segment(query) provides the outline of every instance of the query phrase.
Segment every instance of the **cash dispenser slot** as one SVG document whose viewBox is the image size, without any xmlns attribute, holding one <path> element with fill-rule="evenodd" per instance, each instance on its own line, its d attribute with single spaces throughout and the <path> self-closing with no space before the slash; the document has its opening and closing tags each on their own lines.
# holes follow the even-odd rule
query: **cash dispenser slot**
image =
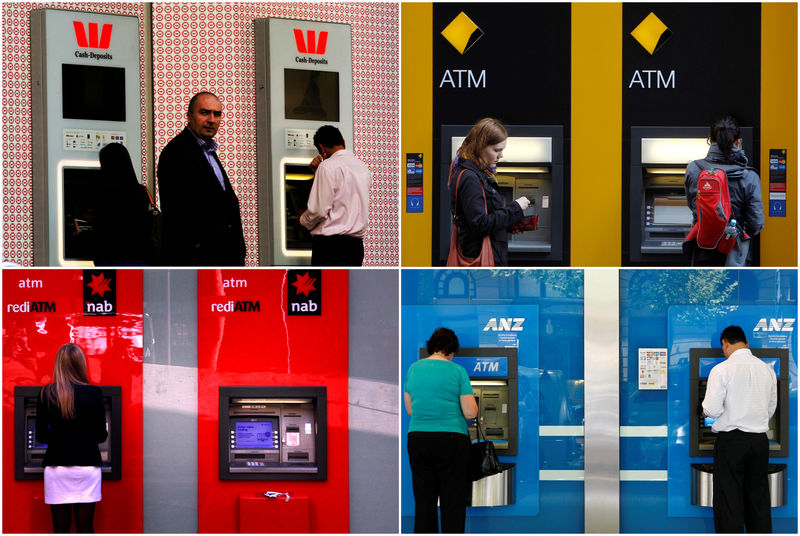
<svg viewBox="0 0 800 536">
<path fill-rule="evenodd" d="M 323 480 L 327 479 L 326 466 L 326 387 L 220 387 L 220 480 L 246 479 L 251 480 Z"/>
<path fill-rule="evenodd" d="M 41 465 L 48 445 L 36 442 L 36 408 L 41 386 L 15 386 L 14 391 L 15 439 L 15 480 L 43 480 L 44 469 Z M 106 428 L 109 434 L 104 442 L 99 444 L 102 478 L 106 480 L 121 480 L 121 386 L 101 386 L 105 410 Z"/>
<path fill-rule="evenodd" d="M 708 381 L 708 375 L 713 366 L 724 361 L 725 357 L 720 348 L 690 348 L 690 457 L 712 457 L 717 434 L 712 431 L 713 418 L 702 417 L 702 402 L 705 397 Z M 789 350 L 785 348 L 752 348 L 753 354 L 774 367 L 777 378 L 777 403 L 775 412 L 768 422 L 769 457 L 789 457 L 789 409 Z M 712 507 L 713 491 L 713 463 L 691 463 L 691 504 Z M 786 464 L 778 464 L 770 463 L 768 473 L 772 508 L 786 505 Z"/>
<path fill-rule="evenodd" d="M 553 188 L 552 167 L 537 165 L 526 166 L 522 165 L 506 166 L 498 165 L 496 177 L 501 193 L 508 204 L 523 196 L 527 197 L 532 203 L 524 210 L 524 215 L 527 219 L 522 232 L 509 235 L 509 252 L 521 252 L 550 253 L 552 245 L 552 206 Z"/>
</svg>

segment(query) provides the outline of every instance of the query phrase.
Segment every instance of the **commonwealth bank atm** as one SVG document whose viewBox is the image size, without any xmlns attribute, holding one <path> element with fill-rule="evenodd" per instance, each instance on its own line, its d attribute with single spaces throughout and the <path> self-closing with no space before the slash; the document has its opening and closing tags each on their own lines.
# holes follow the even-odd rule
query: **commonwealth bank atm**
<svg viewBox="0 0 800 536">
<path fill-rule="evenodd" d="M 691 161 L 705 158 L 708 151 L 708 127 L 635 127 L 631 128 L 631 155 L 629 201 L 629 212 L 626 223 L 629 238 L 628 263 L 635 265 L 687 265 L 686 261 L 681 244 L 693 225 L 691 210 L 688 206 L 684 185 L 686 168 Z M 748 158 L 752 158 L 753 127 L 742 127 L 743 146 Z"/>
<path fill-rule="evenodd" d="M 15 439 L 14 468 L 15 480 L 42 480 L 44 472 L 42 464 L 47 445 L 39 443 L 36 439 L 36 414 L 37 400 L 41 390 L 41 386 L 14 386 L 14 423 Z M 102 478 L 108 480 L 121 480 L 121 443 L 122 431 L 121 408 L 121 386 L 101 386 L 104 401 L 106 425 L 108 436 L 104 442 L 99 445 L 102 463 Z"/>
<path fill-rule="evenodd" d="M 691 408 L 689 437 L 690 443 L 690 457 L 712 457 L 717 434 L 711 429 L 714 419 L 701 417 L 701 403 L 705 397 L 709 373 L 713 367 L 726 360 L 720 348 L 690 348 L 690 392 Z M 789 457 L 789 350 L 785 348 L 752 348 L 754 355 L 773 367 L 777 378 L 777 404 L 775 412 L 768 423 L 769 457 Z M 712 506 L 713 494 L 713 463 L 691 463 L 692 500 L 691 504 L 699 506 Z M 772 507 L 782 506 L 786 504 L 787 464 L 770 463 L 768 473 Z"/>
<path fill-rule="evenodd" d="M 219 387 L 219 479 L 224 480 L 327 480 L 326 436 L 327 432 L 327 387 Z"/>
<path fill-rule="evenodd" d="M 141 177 L 141 86 L 138 17 L 49 9 L 31 10 L 31 45 L 33 213 L 34 265 L 74 266 L 91 265 L 91 235 L 100 183 L 99 150 L 108 143 L 121 143 L 128 148 L 137 176 Z"/>
<path fill-rule="evenodd" d="M 509 263 L 513 265 L 540 263 L 554 265 L 564 264 L 564 224 L 565 218 L 564 195 L 565 195 L 563 126 L 506 126 L 509 136 L 505 150 L 496 170 L 496 177 L 500 191 L 508 204 L 524 195 L 532 202 L 523 214 L 529 219 L 524 231 L 517 234 L 509 234 Z M 451 196 L 447 179 L 451 163 L 472 125 L 442 125 L 442 156 L 439 186 L 438 245 L 438 263 L 443 265 L 447 259 L 452 231 Z"/>
<path fill-rule="evenodd" d="M 309 162 L 319 154 L 313 143 L 313 135 L 322 125 L 333 125 L 340 130 L 348 148 L 353 148 L 352 26 L 346 24 L 276 18 L 254 19 L 256 54 L 256 96 L 259 238 L 259 265 L 310 265 L 311 239 L 310 232 L 300 225 L 299 216 L 306 208 L 314 177 Z"/>
</svg>

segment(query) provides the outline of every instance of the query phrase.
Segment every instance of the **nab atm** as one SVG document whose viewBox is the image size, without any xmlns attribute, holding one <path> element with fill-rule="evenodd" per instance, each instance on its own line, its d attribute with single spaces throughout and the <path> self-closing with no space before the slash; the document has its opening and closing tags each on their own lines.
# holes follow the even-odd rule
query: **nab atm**
<svg viewBox="0 0 800 536">
<path fill-rule="evenodd" d="M 42 480 L 44 472 L 42 464 L 47 445 L 36 442 L 36 408 L 41 386 L 16 386 L 14 390 L 15 440 L 15 480 Z M 101 386 L 105 408 L 106 426 L 108 433 L 107 439 L 99 445 L 102 463 L 102 478 L 108 480 L 121 480 L 121 386 Z"/>
<path fill-rule="evenodd" d="M 701 403 L 705 397 L 709 373 L 713 367 L 726 359 L 720 348 L 690 348 L 690 396 L 691 404 L 690 427 L 690 457 L 712 457 L 717 434 L 710 430 L 714 419 L 701 417 Z M 754 355 L 773 367 L 777 378 L 777 404 L 775 412 L 768 423 L 769 457 L 789 457 L 789 350 L 784 348 L 761 348 L 752 350 Z M 713 463 L 692 463 L 692 504 L 699 506 L 712 506 L 713 492 Z M 770 463 L 768 471 L 772 507 L 786 505 L 786 464 Z"/>
<path fill-rule="evenodd" d="M 120 143 L 128 147 L 137 176 L 141 176 L 141 87 L 139 40 L 139 21 L 137 17 L 48 9 L 31 11 L 31 51 L 34 265 L 92 266 L 90 244 L 96 204 L 95 196 L 100 183 L 99 150 L 108 143 Z"/>
<path fill-rule="evenodd" d="M 301 265 L 311 263 L 311 235 L 299 222 L 300 215 L 306 208 L 314 177 L 309 162 L 319 154 L 313 143 L 313 135 L 322 125 L 333 125 L 340 130 L 348 148 L 353 148 L 353 91 L 351 26 L 346 24 L 276 18 L 254 20 L 256 52 L 256 96 L 259 238 L 259 265 Z"/>
<path fill-rule="evenodd" d="M 562 126 L 506 126 L 509 136 L 505 150 L 496 170 L 496 177 L 500 191 L 508 204 L 524 195 L 532 202 L 523 215 L 532 217 L 533 227 L 519 234 L 509 235 L 509 263 L 513 265 L 538 263 L 553 265 L 564 264 L 564 189 L 564 146 Z M 452 230 L 451 197 L 446 180 L 451 163 L 472 125 L 443 125 L 441 129 L 442 157 L 439 182 L 438 251 L 434 253 L 440 265 L 444 265 L 448 255 Z"/>
<path fill-rule="evenodd" d="M 631 153 L 629 203 L 629 214 L 626 222 L 629 241 L 627 264 L 637 265 L 686 265 L 687 261 L 682 251 L 682 243 L 692 226 L 692 213 L 688 206 L 684 185 L 686 168 L 691 161 L 705 158 L 708 151 L 708 127 L 635 127 L 631 128 Z M 753 127 L 742 127 L 742 144 L 749 159 L 753 157 Z"/>
<path fill-rule="evenodd" d="M 224 480 L 327 480 L 326 434 L 327 430 L 327 387 L 219 387 L 219 479 Z"/>
</svg>

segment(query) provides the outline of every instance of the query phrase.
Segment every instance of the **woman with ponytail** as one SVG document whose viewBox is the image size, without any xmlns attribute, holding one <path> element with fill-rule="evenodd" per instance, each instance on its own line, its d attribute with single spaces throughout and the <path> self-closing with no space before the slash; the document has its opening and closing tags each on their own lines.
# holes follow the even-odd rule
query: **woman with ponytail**
<svg viewBox="0 0 800 536">
<path fill-rule="evenodd" d="M 77 532 L 93 532 L 93 522 L 95 503 L 101 500 L 101 458 L 98 445 L 107 439 L 104 403 L 101 389 L 90 384 L 87 373 L 86 359 L 80 347 L 70 343 L 61 346 L 56 355 L 52 382 L 42 388 L 37 404 L 36 425 L 36 441 L 48 445 L 43 459 L 44 475 L 45 503 L 50 505 L 54 532 L 70 532 L 71 518 L 74 511 Z"/>
<path fill-rule="evenodd" d="M 739 233 L 733 250 L 726 255 L 715 250 L 702 249 L 695 245 L 689 249 L 693 266 L 745 266 L 750 264 L 749 254 L 750 238 L 758 234 L 763 229 L 764 219 L 760 180 L 757 171 L 748 165 L 748 159 L 741 147 L 741 131 L 738 123 L 732 116 L 727 116 L 715 122 L 711 127 L 708 140 L 710 147 L 705 160 L 690 162 L 686 169 L 685 184 L 688 205 L 693 214 L 693 222 L 697 221 L 696 201 L 698 178 L 703 169 L 714 168 L 722 169 L 726 173 L 731 205 L 732 219 L 736 220 Z"/>
<path fill-rule="evenodd" d="M 497 119 L 485 118 L 477 122 L 463 141 L 451 165 L 448 182 L 451 193 L 451 209 L 457 220 L 458 240 L 464 257 L 473 258 L 480 256 L 483 238 L 489 235 L 495 267 L 508 265 L 508 228 L 524 216 L 523 212 L 531 202 L 524 196 L 509 204 L 499 192 L 499 187 L 494 177 L 495 169 L 505 147 L 508 135 L 506 130 Z"/>
</svg>

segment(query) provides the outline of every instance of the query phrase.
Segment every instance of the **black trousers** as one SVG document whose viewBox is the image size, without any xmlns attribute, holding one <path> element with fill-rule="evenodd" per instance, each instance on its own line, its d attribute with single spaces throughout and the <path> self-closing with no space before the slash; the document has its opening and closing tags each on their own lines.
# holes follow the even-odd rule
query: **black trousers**
<svg viewBox="0 0 800 536">
<path fill-rule="evenodd" d="M 714 449 L 713 502 L 715 528 L 717 533 L 743 533 L 745 529 L 749 533 L 771 533 L 770 499 L 767 473 L 768 469 L 769 443 L 765 433 L 750 433 L 737 430 L 728 432 L 720 432 L 717 437 Z"/>
<path fill-rule="evenodd" d="M 334 235 L 330 236 L 316 235 L 312 237 L 312 251 L 311 266 L 362 266 L 364 257 L 364 252 L 363 239 L 347 235 Z"/>
<path fill-rule="evenodd" d="M 465 527 L 466 508 L 471 487 L 471 478 L 469 472 L 470 442 L 467 435 L 447 432 L 409 432 L 407 446 L 412 474 L 413 489 L 415 501 L 414 533 L 439 533 L 437 505 L 438 500 L 441 510 L 441 528 L 443 533 L 464 533 Z"/>
</svg>

